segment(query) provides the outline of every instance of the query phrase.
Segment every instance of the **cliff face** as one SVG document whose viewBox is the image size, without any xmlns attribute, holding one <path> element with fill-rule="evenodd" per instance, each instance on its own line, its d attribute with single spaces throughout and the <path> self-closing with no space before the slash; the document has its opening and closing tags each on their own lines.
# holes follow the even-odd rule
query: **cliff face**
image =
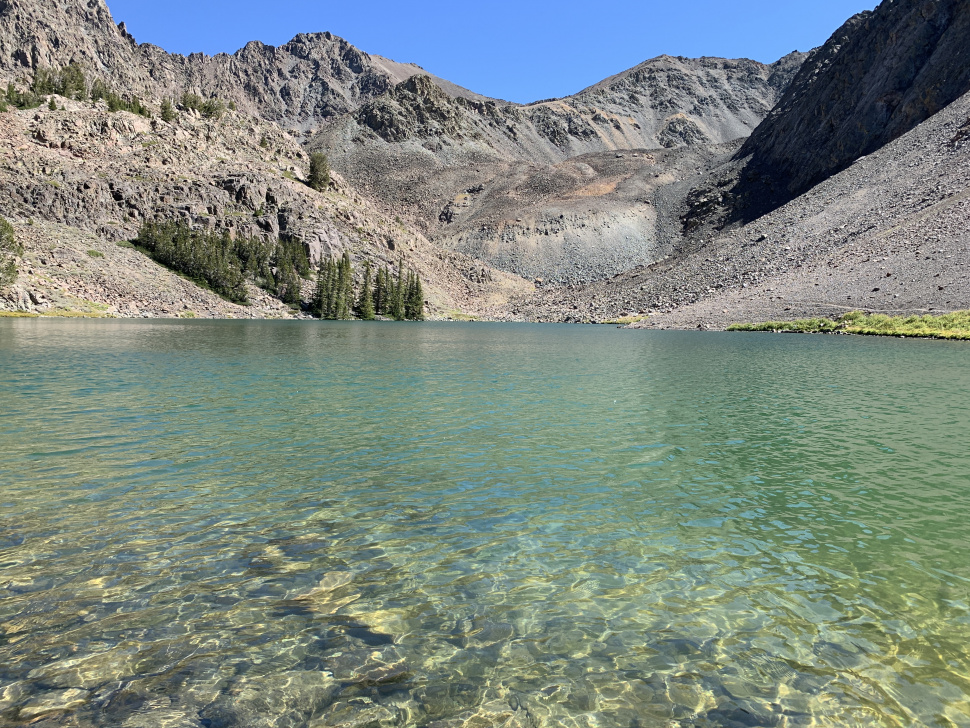
<svg viewBox="0 0 970 728">
<path fill-rule="evenodd" d="M 88 72 L 130 92 L 145 93 L 152 84 L 148 74 L 133 58 L 135 43 L 122 27 L 116 26 L 103 0 L 67 0 L 60 2 L 45 0 L 0 0 L 0 76 L 7 80 L 16 80 L 32 74 L 37 68 L 59 68 L 73 62 L 83 66 Z"/>
<path fill-rule="evenodd" d="M 737 191 L 739 215 L 749 219 L 792 198 L 902 135 L 970 90 L 970 0 L 887 0 L 874 10 L 852 17 L 825 44 L 810 55 L 777 105 L 745 143 L 738 157 L 747 159 Z"/>
</svg>

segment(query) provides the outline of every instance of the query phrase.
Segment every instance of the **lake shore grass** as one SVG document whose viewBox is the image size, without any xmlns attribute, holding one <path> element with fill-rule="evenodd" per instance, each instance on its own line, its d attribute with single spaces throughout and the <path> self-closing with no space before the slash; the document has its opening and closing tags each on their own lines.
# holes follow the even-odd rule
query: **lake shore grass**
<svg viewBox="0 0 970 728">
<path fill-rule="evenodd" d="M 847 313 L 835 320 L 823 317 L 788 321 L 773 321 L 749 324 L 734 324 L 728 327 L 727 331 L 744 331 L 855 334 L 859 335 L 970 340 L 970 311 L 959 311 L 936 315 L 889 316 L 882 314 L 869 314 L 856 311 Z"/>
<path fill-rule="evenodd" d="M 42 313 L 25 311 L 0 311 L 0 318 L 116 318 L 109 314 L 97 312 L 88 312 L 68 310 L 54 310 L 52 311 L 46 311 Z"/>
</svg>

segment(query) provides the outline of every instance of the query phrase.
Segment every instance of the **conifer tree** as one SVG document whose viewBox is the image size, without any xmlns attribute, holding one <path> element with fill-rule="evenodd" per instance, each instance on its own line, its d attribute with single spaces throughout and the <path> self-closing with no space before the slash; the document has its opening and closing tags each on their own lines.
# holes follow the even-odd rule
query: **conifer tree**
<svg viewBox="0 0 970 728">
<path fill-rule="evenodd" d="M 336 263 L 332 258 L 328 260 L 327 273 L 327 294 L 326 319 L 337 319 L 338 301 L 338 291 L 339 271 Z"/>
<path fill-rule="evenodd" d="M 325 274 L 325 263 L 321 257 L 317 268 L 316 285 L 311 308 L 313 314 L 319 318 L 325 318 L 327 294 L 326 286 L 327 280 Z"/>
<path fill-rule="evenodd" d="M 418 321 L 424 319 L 424 298 L 422 286 L 420 278 L 416 272 L 409 271 L 407 291 L 405 303 L 405 315 L 407 319 Z"/>
<path fill-rule="evenodd" d="M 310 156 L 310 166 L 307 184 L 313 189 L 319 192 L 325 191 L 329 187 L 330 181 L 330 171 L 329 162 L 326 156 L 320 152 L 313 152 Z"/>
<path fill-rule="evenodd" d="M 405 316 L 404 299 L 404 287 L 405 285 L 403 265 L 403 253 L 398 264 L 398 274 L 392 281 L 390 286 L 391 290 L 389 306 L 389 314 L 396 320 L 404 320 Z"/>
<path fill-rule="evenodd" d="M 176 116 L 173 104 L 170 99 L 167 98 L 162 101 L 160 113 L 162 120 L 166 122 L 170 122 L 174 120 Z"/>
<path fill-rule="evenodd" d="M 6 219 L 0 217 L 0 288 L 13 284 L 19 275 L 15 257 L 23 255 L 24 251 L 23 246 L 16 240 L 14 228 Z"/>
<path fill-rule="evenodd" d="M 351 318 L 351 310 L 355 302 L 353 292 L 353 271 L 350 256 L 348 251 L 344 251 L 339 266 L 339 284 L 340 289 L 339 294 L 340 305 L 337 314 L 337 318 L 342 319 L 347 319 Z"/>
<path fill-rule="evenodd" d="M 381 316 L 385 314 L 386 295 L 385 270 L 378 267 L 376 278 L 374 293 L 374 307 L 375 315 Z"/>
<path fill-rule="evenodd" d="M 298 305 L 301 301 L 301 288 L 300 277 L 293 265 L 288 259 L 284 259 L 278 270 L 277 281 L 277 288 L 284 303 Z"/>
<path fill-rule="evenodd" d="M 365 261 L 364 282 L 358 300 L 356 308 L 356 315 L 363 320 L 373 320 L 375 317 L 374 294 L 371 283 L 371 266 L 369 261 Z"/>
</svg>

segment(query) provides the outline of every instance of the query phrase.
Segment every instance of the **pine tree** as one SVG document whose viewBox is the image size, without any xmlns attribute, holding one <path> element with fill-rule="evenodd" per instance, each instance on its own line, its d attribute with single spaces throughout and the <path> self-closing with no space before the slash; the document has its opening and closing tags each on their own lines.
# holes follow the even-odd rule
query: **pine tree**
<svg viewBox="0 0 970 728">
<path fill-rule="evenodd" d="M 160 111 L 161 119 L 166 122 L 172 122 L 176 117 L 175 109 L 170 99 L 166 98 L 162 102 Z"/>
<path fill-rule="evenodd" d="M 331 320 L 337 318 L 338 302 L 338 291 L 339 271 L 336 263 L 333 259 L 329 259 L 327 269 L 327 291 L 326 318 Z"/>
<path fill-rule="evenodd" d="M 396 320 L 404 320 L 405 316 L 404 297 L 404 287 L 405 285 L 403 263 L 403 253 L 398 264 L 398 274 L 393 280 L 390 286 L 391 290 L 389 310 L 390 315 Z"/>
<path fill-rule="evenodd" d="M 301 286 L 300 277 L 291 262 L 284 258 L 278 270 L 277 279 L 277 289 L 282 301 L 287 304 L 298 305 L 301 303 Z"/>
<path fill-rule="evenodd" d="M 311 307 L 312 313 L 319 318 L 324 318 L 327 296 L 325 270 L 325 265 L 322 257 L 317 268 L 316 284 L 314 296 Z"/>
<path fill-rule="evenodd" d="M 330 181 L 330 171 L 329 162 L 326 156 L 320 152 L 312 152 L 310 158 L 310 167 L 307 182 L 308 186 L 319 192 L 325 191 L 329 187 Z"/>
<path fill-rule="evenodd" d="M 371 266 L 369 261 L 365 261 L 364 282 L 356 306 L 356 315 L 363 320 L 373 320 L 375 317 L 375 310 L 371 280 Z"/>
<path fill-rule="evenodd" d="M 56 111 L 57 110 L 57 106 L 56 101 L 54 96 L 51 96 L 49 100 L 48 108 L 52 111 Z"/>
<path fill-rule="evenodd" d="M 15 257 L 23 255 L 24 251 L 23 247 L 16 239 L 14 228 L 6 219 L 0 217 L 0 287 L 8 286 L 14 283 L 19 275 Z"/>
<path fill-rule="evenodd" d="M 424 319 L 424 299 L 422 286 L 419 275 L 413 271 L 409 271 L 407 290 L 405 301 L 405 317 L 410 320 L 420 321 Z"/>
<path fill-rule="evenodd" d="M 374 291 L 374 307 L 375 315 L 383 316 L 385 312 L 386 302 L 386 269 L 378 268 L 376 276 L 376 281 Z"/>
<path fill-rule="evenodd" d="M 339 277 L 340 295 L 341 304 L 338 313 L 338 318 L 343 319 L 347 319 L 351 318 L 351 311 L 355 301 L 353 289 L 353 271 L 350 256 L 348 251 L 344 251 L 339 267 L 340 273 Z"/>
</svg>

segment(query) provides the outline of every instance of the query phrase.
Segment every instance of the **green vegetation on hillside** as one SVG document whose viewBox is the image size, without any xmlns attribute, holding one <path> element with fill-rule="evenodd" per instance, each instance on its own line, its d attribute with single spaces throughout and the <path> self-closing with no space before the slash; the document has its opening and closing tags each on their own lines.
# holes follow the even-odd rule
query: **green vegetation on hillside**
<svg viewBox="0 0 970 728">
<path fill-rule="evenodd" d="M 13 284 L 19 275 L 16 263 L 16 257 L 23 255 L 23 248 L 16 238 L 13 226 L 5 219 L 0 216 L 0 287 L 5 287 Z"/>
<path fill-rule="evenodd" d="M 46 100 L 51 111 L 57 108 L 53 96 L 57 95 L 71 100 L 96 102 L 104 100 L 111 112 L 126 111 L 149 118 L 153 117 L 150 110 L 137 95 L 119 94 L 99 78 L 89 83 L 81 67 L 73 63 L 58 70 L 41 68 L 36 71 L 28 87 L 22 91 L 12 83 L 8 84 L 6 92 L 0 95 L 0 112 L 6 112 L 11 107 L 19 109 L 31 109 L 39 107 Z M 220 119 L 228 108 L 236 108 L 231 102 L 228 107 L 225 102 L 217 98 L 205 99 L 196 94 L 185 92 L 179 101 L 179 105 L 182 109 L 198 111 L 205 119 Z M 164 99 L 161 108 L 161 117 L 168 123 L 176 118 L 175 105 L 171 99 Z"/>
<path fill-rule="evenodd" d="M 160 113 L 161 119 L 166 122 L 172 122 L 176 117 L 176 113 L 173 105 L 170 99 L 164 99 L 161 104 Z"/>
<path fill-rule="evenodd" d="M 41 68 L 37 70 L 28 88 L 23 91 L 10 82 L 0 100 L 0 112 L 8 111 L 10 107 L 21 109 L 31 109 L 39 107 L 47 97 L 48 108 L 54 111 L 57 107 L 53 97 L 55 95 L 78 101 L 89 101 L 93 103 L 104 100 L 111 112 L 126 111 L 151 118 L 151 112 L 136 95 L 120 95 L 99 79 L 95 79 L 89 86 L 85 75 L 79 66 L 72 64 L 59 70 Z"/>
<path fill-rule="evenodd" d="M 59 70 L 41 68 L 36 71 L 31 88 L 32 92 L 38 96 L 54 94 L 67 98 L 77 100 L 85 100 L 88 95 L 87 81 L 81 68 L 75 64 L 71 64 Z"/>
<path fill-rule="evenodd" d="M 812 333 L 839 333 L 881 336 L 932 338 L 970 340 L 970 311 L 960 311 L 938 315 L 888 316 L 881 314 L 867 314 L 858 311 L 845 314 L 837 319 L 819 318 L 746 324 L 733 324 L 727 331 L 758 331 Z"/>
<path fill-rule="evenodd" d="M 109 87 L 98 79 L 93 82 L 91 90 L 91 101 L 95 103 L 100 100 L 104 100 L 110 112 L 126 111 L 149 118 L 152 116 L 150 111 L 137 96 L 122 96 L 116 93 Z"/>
<path fill-rule="evenodd" d="M 302 280 L 310 275 L 310 268 L 302 243 L 295 239 L 281 239 L 275 242 L 244 236 L 232 237 L 228 231 L 212 232 L 194 230 L 182 222 L 144 223 L 134 243 L 157 262 L 205 286 L 234 303 L 248 304 L 247 281 L 268 291 L 288 303 L 299 305 Z"/>
<path fill-rule="evenodd" d="M 211 119 L 220 119 L 225 113 L 227 109 L 226 105 L 221 99 L 215 98 L 204 99 L 193 93 L 185 92 L 179 102 L 179 104 L 183 109 L 198 111 L 204 118 Z"/>
<path fill-rule="evenodd" d="M 422 284 L 418 275 L 412 269 L 405 272 L 403 256 L 399 263 L 397 275 L 386 266 L 378 270 L 375 283 L 372 289 L 370 264 L 366 262 L 363 282 L 355 297 L 353 271 L 349 254 L 345 251 L 339 262 L 331 259 L 322 262 L 318 269 L 316 290 L 311 309 L 319 318 L 335 320 L 357 318 L 370 320 L 378 316 L 385 316 L 399 320 L 424 320 L 424 297 Z"/>
</svg>

